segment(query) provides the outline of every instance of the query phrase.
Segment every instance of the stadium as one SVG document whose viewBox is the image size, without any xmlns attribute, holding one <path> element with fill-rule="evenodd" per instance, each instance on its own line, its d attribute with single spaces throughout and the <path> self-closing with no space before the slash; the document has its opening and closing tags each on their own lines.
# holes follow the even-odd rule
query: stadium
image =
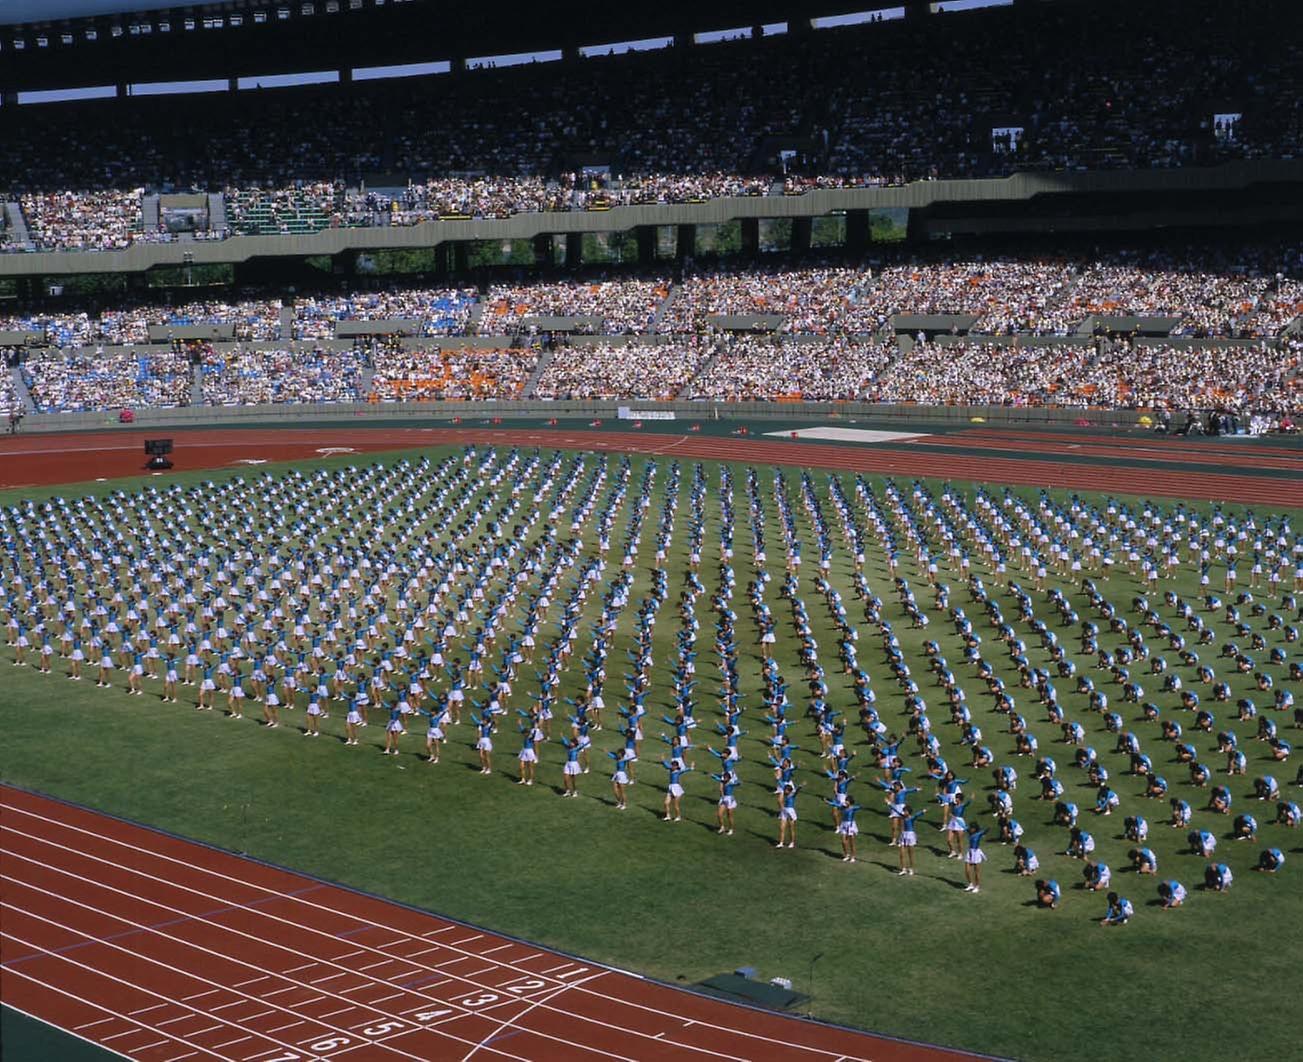
<svg viewBox="0 0 1303 1062">
<path fill-rule="evenodd" d="M 8 1059 L 282 1062 L 378 1059 L 864 1060 L 1296 1057 L 1303 1030 L 1291 986 L 1303 945 L 1303 766 L 1291 755 L 1303 723 L 1303 273 L 1303 8 L 1291 0 L 736 0 L 572 9 L 449 6 L 434 0 L 0 0 L 0 620 L 0 1014 Z"/>
</svg>

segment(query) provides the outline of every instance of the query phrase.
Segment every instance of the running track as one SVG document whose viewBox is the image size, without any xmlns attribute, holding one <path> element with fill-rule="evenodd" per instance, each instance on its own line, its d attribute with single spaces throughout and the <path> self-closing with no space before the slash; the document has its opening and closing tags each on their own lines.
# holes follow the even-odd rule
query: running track
<svg viewBox="0 0 1303 1062">
<path fill-rule="evenodd" d="M 1109 445 L 1106 453 L 1080 452 L 1104 442 L 1089 435 L 1019 438 L 1016 458 L 986 451 L 978 431 L 937 437 L 939 445 L 971 445 L 972 453 L 937 453 L 917 444 L 870 446 L 793 442 L 760 436 L 740 437 L 605 431 L 573 425 L 554 429 L 431 428 L 235 429 L 172 432 L 178 446 L 174 457 L 178 471 L 230 467 L 241 461 L 281 461 L 317 457 L 323 450 L 347 448 L 359 452 L 471 442 L 660 454 L 692 459 L 719 459 L 1039 487 L 1050 487 L 1303 508 L 1303 474 L 1292 478 L 1263 476 L 1236 470 L 1230 454 L 1210 450 L 1205 463 L 1228 466 L 1225 473 L 1149 467 L 1128 463 L 1159 460 L 1165 443 L 1172 442 L 1170 461 L 1189 461 L 1191 447 L 1183 441 L 1150 438 L 1129 445 Z M 0 488 L 46 485 L 140 474 L 143 462 L 142 443 L 146 435 L 160 432 L 116 431 L 61 435 L 0 438 Z M 1288 452 L 1273 448 L 1266 456 L 1278 461 Z M 1252 460 L 1254 456 L 1238 450 L 1236 458 Z"/>
<path fill-rule="evenodd" d="M 129 1058 L 158 1062 L 211 1059 L 265 1062 L 461 1059 L 773 1060 L 777 1062 L 896 1062 L 978 1058 L 729 1004 L 401 906 L 10 787 L 0 786 L 0 991 L 6 1004 Z"/>
</svg>

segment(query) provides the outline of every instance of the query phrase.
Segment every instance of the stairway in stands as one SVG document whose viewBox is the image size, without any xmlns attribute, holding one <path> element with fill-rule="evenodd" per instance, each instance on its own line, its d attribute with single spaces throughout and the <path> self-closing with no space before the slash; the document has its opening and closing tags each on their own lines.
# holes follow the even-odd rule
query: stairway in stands
<svg viewBox="0 0 1303 1062">
<path fill-rule="evenodd" d="M 195 362 L 191 368 L 191 384 L 189 402 L 191 406 L 203 406 L 203 375 L 202 364 Z"/>
<path fill-rule="evenodd" d="M 30 235 L 19 203 L 15 201 L 4 202 L 4 209 L 10 241 L 19 246 L 30 246 Z"/>
<path fill-rule="evenodd" d="M 223 232 L 227 230 L 228 226 L 224 197 L 223 193 L 213 193 L 208 195 L 209 223 L 209 230 L 213 232 Z"/>
<path fill-rule="evenodd" d="M 14 389 L 24 414 L 32 414 L 36 412 L 36 408 L 19 367 L 15 365 L 9 368 Z"/>
<path fill-rule="evenodd" d="M 649 330 L 654 333 L 658 331 L 661 323 L 665 318 L 681 290 L 681 285 L 672 283 L 665 298 L 661 300 L 653 316 Z"/>
<path fill-rule="evenodd" d="M 706 361 L 701 364 L 696 372 L 687 380 L 683 386 L 674 396 L 678 399 L 688 399 L 693 397 L 695 381 L 707 375 L 726 348 L 727 344 L 722 341 L 718 341 Z"/>
<path fill-rule="evenodd" d="M 526 382 L 521 394 L 521 398 L 532 398 L 543 374 L 555 355 L 555 351 L 551 349 L 540 350 L 538 362 Z"/>
<path fill-rule="evenodd" d="M 359 373 L 358 380 L 358 401 L 367 401 L 373 390 L 375 370 L 374 366 L 368 358 Z"/>
<path fill-rule="evenodd" d="M 158 232 L 160 227 L 160 198 L 156 193 L 142 197 L 142 231 L 147 234 Z"/>
<path fill-rule="evenodd" d="M 296 315 L 294 309 L 290 306 L 282 306 L 280 313 L 280 340 L 287 343 L 294 339 L 294 326 L 296 319 Z"/>
</svg>

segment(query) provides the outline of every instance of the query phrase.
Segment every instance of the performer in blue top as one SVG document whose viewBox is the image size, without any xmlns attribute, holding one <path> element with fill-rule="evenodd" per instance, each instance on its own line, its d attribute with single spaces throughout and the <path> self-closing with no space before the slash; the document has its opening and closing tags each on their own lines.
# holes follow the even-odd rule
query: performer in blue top
<svg viewBox="0 0 1303 1062">
<path fill-rule="evenodd" d="M 362 715 L 354 699 L 349 704 L 345 722 L 346 728 L 346 739 L 345 744 L 349 746 L 357 746 L 359 742 L 357 736 L 357 729 L 362 723 Z"/>
<path fill-rule="evenodd" d="M 445 739 L 449 717 L 449 713 L 445 703 L 437 699 L 431 711 L 419 706 L 418 711 L 428 719 L 426 737 L 427 763 L 438 764 L 442 744 Z"/>
<path fill-rule="evenodd" d="M 695 768 L 684 764 L 684 760 L 677 758 L 660 762 L 669 773 L 668 786 L 664 802 L 663 821 L 671 821 L 671 808 L 673 812 L 673 821 L 681 821 L 681 801 L 683 794 L 683 789 L 681 781 L 683 774 Z"/>
<path fill-rule="evenodd" d="M 471 711 L 471 718 L 478 728 L 479 734 L 475 746 L 478 752 L 481 765 L 481 774 L 487 776 L 492 774 L 491 759 L 493 747 L 492 738 L 494 727 L 494 720 L 492 715 L 486 712 L 483 717 Z"/>
<path fill-rule="evenodd" d="M 563 767 L 563 797 L 577 797 L 577 778 L 581 772 L 579 757 L 582 750 L 577 736 L 558 738 L 566 752 L 566 761 Z"/>
<path fill-rule="evenodd" d="M 915 871 L 914 866 L 914 850 L 917 844 L 917 838 L 915 823 L 926 814 L 926 808 L 916 812 L 907 804 L 901 819 L 901 831 L 898 844 L 898 859 L 899 865 L 898 876 L 913 876 Z"/>
<path fill-rule="evenodd" d="M 386 727 L 386 741 L 384 754 L 396 756 L 400 755 L 399 738 L 405 731 L 401 710 L 396 704 L 390 711 L 389 720 Z"/>
<path fill-rule="evenodd" d="M 1205 870 L 1205 886 L 1209 891 L 1225 892 L 1229 890 L 1233 881 L 1233 875 L 1229 867 L 1224 863 L 1209 863 Z"/>
<path fill-rule="evenodd" d="M 1037 906 L 1050 909 L 1057 909 L 1061 900 L 1061 888 L 1055 879 L 1042 879 L 1035 882 Z"/>
<path fill-rule="evenodd" d="M 1107 899 L 1107 909 L 1106 916 L 1100 921 L 1100 925 L 1109 926 L 1125 925 L 1134 914 L 1133 906 L 1129 900 L 1114 892 L 1109 892 Z"/>
<path fill-rule="evenodd" d="M 780 829 L 779 838 L 775 847 L 780 848 L 786 847 L 790 849 L 796 847 L 796 835 L 797 813 L 795 805 L 795 798 L 802 786 L 787 782 L 781 788 L 777 796 Z"/>
<path fill-rule="evenodd" d="M 608 751 L 607 755 L 615 761 L 615 768 L 612 779 L 612 785 L 616 800 L 616 806 L 619 811 L 627 809 L 626 786 L 630 784 L 629 767 L 633 751 L 630 746 L 619 750 Z"/>
<path fill-rule="evenodd" d="M 981 828 L 975 822 L 968 825 L 966 838 L 967 842 L 967 849 L 965 855 L 965 875 L 968 882 L 965 888 L 966 892 L 976 893 L 980 892 L 981 867 L 986 857 L 980 846 L 987 829 Z"/>
<path fill-rule="evenodd" d="M 1187 894 L 1185 887 L 1178 881 L 1171 879 L 1159 883 L 1158 892 L 1160 900 L 1160 908 L 1165 910 L 1179 907 L 1183 905 Z"/>
<path fill-rule="evenodd" d="M 522 745 L 518 758 L 520 769 L 520 777 L 516 784 L 533 785 L 538 758 L 536 748 L 537 741 L 543 739 L 536 710 L 528 715 L 526 722 L 518 727 L 523 736 Z"/>
<path fill-rule="evenodd" d="M 719 774 L 710 775 L 719 785 L 719 796 L 717 806 L 717 832 L 721 834 L 734 835 L 734 813 L 737 805 L 735 791 L 740 782 L 738 776 L 726 765 Z"/>
</svg>

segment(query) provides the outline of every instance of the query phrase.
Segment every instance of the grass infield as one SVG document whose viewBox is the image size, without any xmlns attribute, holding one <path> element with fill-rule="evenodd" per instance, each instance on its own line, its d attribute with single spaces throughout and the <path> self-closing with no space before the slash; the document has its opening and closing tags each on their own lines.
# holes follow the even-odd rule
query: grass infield
<svg viewBox="0 0 1303 1062">
<path fill-rule="evenodd" d="M 898 636 L 944 748 L 986 826 L 991 769 L 973 769 L 920 649 L 927 637 L 939 642 L 997 759 L 1019 770 L 1016 813 L 1047 875 L 1065 888 L 1061 910 L 1034 908 L 1030 879 L 1014 876 L 1012 851 L 989 837 L 982 895 L 965 894 L 961 863 L 946 859 L 930 783 L 913 800 L 931 808 L 920 826 L 917 878 L 899 879 L 872 763 L 859 762 L 860 862 L 844 865 L 824 798 L 832 785 L 821 777 L 787 603 L 778 597 L 784 556 L 770 468 L 759 468 L 772 584 L 765 595 L 779 622 L 776 655 L 792 692 L 793 740 L 801 745 L 800 849 L 775 851 L 776 815 L 758 698 L 759 665 L 745 589 L 752 572 L 745 466 L 734 465 L 738 628 L 745 713 L 737 836 L 716 836 L 711 731 L 719 715 L 710 598 L 717 584 L 720 465 L 704 463 L 708 487 L 699 618 L 697 772 L 685 778 L 684 822 L 660 821 L 666 771 L 658 765 L 670 681 L 653 686 L 640 771 L 625 814 L 614 811 L 608 758 L 637 605 L 646 592 L 670 458 L 660 458 L 633 587 L 608 664 L 606 730 L 594 735 L 593 772 L 580 780 L 580 800 L 560 800 L 560 746 L 542 749 L 538 786 L 517 788 L 515 715 L 498 736 L 494 778 L 478 775 L 472 725 L 453 727 L 440 765 L 421 761 L 423 727 L 413 726 L 399 758 L 381 756 L 384 717 L 376 712 L 359 748 L 344 748 L 338 704 L 316 742 L 299 738 L 303 700 L 275 732 L 263 730 L 249 701 L 242 722 L 190 710 L 196 693 L 184 686 L 181 705 L 161 704 L 155 682 L 140 699 L 124 696 L 121 673 L 108 691 L 60 677 L 5 665 L 0 673 L 0 775 L 4 780 L 668 981 L 690 984 L 741 965 L 791 979 L 815 1016 L 884 1033 L 1023 1059 L 1223 1058 L 1228 1051 L 1289 1058 L 1303 1037 L 1303 1017 L 1290 1000 L 1303 933 L 1303 836 L 1270 823 L 1275 807 L 1252 800 L 1252 778 L 1274 773 L 1286 799 L 1303 799 L 1293 782 L 1298 763 L 1271 764 L 1250 723 L 1232 721 L 1234 698 L 1270 702 L 1215 654 L 1229 632 L 1219 616 L 1207 615 L 1220 637 L 1199 653 L 1232 687 L 1232 704 L 1211 705 L 1219 727 L 1235 729 L 1249 758 L 1248 775 L 1227 781 L 1209 735 L 1186 736 L 1260 826 L 1259 842 L 1231 843 L 1229 818 L 1211 814 L 1158 733 L 1087 658 L 1074 654 L 1079 673 L 1093 676 L 1179 795 L 1196 807 L 1192 826 L 1214 830 L 1237 883 L 1227 895 L 1197 890 L 1205 860 L 1185 852 L 1185 831 L 1167 828 L 1167 804 L 1141 798 L 1142 784 L 1069 680 L 1056 682 L 1068 717 L 1083 723 L 1123 802 L 1110 818 L 1093 817 L 1094 791 L 1029 692 L 956 572 L 941 574 L 983 638 L 983 652 L 1006 683 L 1065 784 L 1137 916 L 1126 928 L 1100 928 L 1104 898 L 1081 890 L 1081 864 L 1063 854 L 1067 831 L 1050 823 L 1052 804 L 1038 801 L 1029 758 L 1013 758 L 1013 743 L 906 548 L 900 566 L 933 622 L 926 632 L 909 628 L 879 549 L 870 548 L 866 574 Z M 883 722 L 903 734 L 903 696 L 885 670 L 876 630 L 864 622 L 824 471 L 812 474 L 836 546 L 831 577 L 860 633 L 860 661 L 873 677 Z M 813 582 L 817 551 L 796 468 L 783 471 L 806 557 L 801 584 L 834 704 L 851 712 L 850 746 L 865 745 L 837 659 L 835 629 Z M 667 672 L 673 661 L 693 464 L 686 462 L 669 559 L 670 591 L 655 628 L 656 663 Z M 1160 879 L 1128 872 L 1122 817 L 1146 815 Z M 622 536 L 647 458 L 635 457 L 628 496 L 616 512 L 609 572 L 617 571 Z M 1199 600 L 1198 575 L 1183 567 L 1180 579 L 1160 583 L 1150 602 L 1177 627 L 1162 590 Z M 1122 644 L 1090 610 L 1070 574 L 1046 580 L 1069 594 L 1082 619 L 1096 619 L 1103 648 Z M 1098 588 L 1130 619 L 1137 583 L 1122 569 Z M 130 481 L 0 495 L 0 501 L 134 489 Z M 1155 884 L 1172 876 L 1191 889 L 1184 910 L 1159 911 Z M 985 579 L 1027 646 L 1033 667 L 1048 659 L 1016 617 L 1012 596 Z M 601 596 L 593 593 L 561 695 L 574 697 L 581 653 Z M 1275 877 L 1250 871 L 1262 846 L 1283 848 L 1289 863 Z M 1037 613 L 1075 651 L 1076 628 L 1060 628 L 1043 595 L 1033 593 Z M 1176 716 L 1176 698 L 1133 664 L 1151 699 Z M 172 477 L 180 485 L 284 470 L 265 468 Z M 533 668 L 525 665 L 508 708 L 528 704 Z M 1146 630 L 1146 639 L 1193 688 L 1194 676 Z M 322 460 L 326 468 L 394 461 L 391 455 Z M 917 785 L 923 762 L 910 740 L 902 748 Z M 1285 667 L 1269 667 L 1262 651 L 1258 664 L 1284 685 Z M 555 611 L 540 636 L 540 648 L 556 635 Z M 864 477 L 881 498 L 882 477 Z M 1284 641 L 1260 625 L 1271 647 Z M 839 473 L 849 496 L 856 477 Z"/>
</svg>

